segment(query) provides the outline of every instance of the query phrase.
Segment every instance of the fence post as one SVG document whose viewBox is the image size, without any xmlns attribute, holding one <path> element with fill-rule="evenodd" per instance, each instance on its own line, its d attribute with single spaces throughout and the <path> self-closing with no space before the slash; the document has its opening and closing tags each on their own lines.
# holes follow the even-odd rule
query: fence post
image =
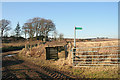
<svg viewBox="0 0 120 80">
<path fill-rule="evenodd" d="M 74 49 L 76 46 L 76 31 L 74 26 Z"/>
<path fill-rule="evenodd" d="M 74 26 L 74 42 L 73 55 L 73 66 L 75 66 L 75 65 L 74 62 L 75 64 L 75 59 L 76 47 L 76 30 Z"/>
<path fill-rule="evenodd" d="M 75 64 L 75 58 L 76 48 L 73 48 L 73 66 L 75 66 L 74 62 Z"/>
</svg>

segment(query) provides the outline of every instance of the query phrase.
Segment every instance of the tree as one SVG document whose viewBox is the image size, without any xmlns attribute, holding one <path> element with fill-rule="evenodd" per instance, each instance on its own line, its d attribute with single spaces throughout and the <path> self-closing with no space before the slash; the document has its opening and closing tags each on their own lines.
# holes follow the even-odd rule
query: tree
<svg viewBox="0 0 120 80">
<path fill-rule="evenodd" d="M 41 18 L 37 17 L 36 17 L 32 19 L 32 25 L 34 26 L 35 30 L 36 37 L 38 37 L 40 31 L 41 25 L 40 27 L 40 22 Z"/>
<path fill-rule="evenodd" d="M 27 26 L 26 28 L 24 24 L 22 27 L 22 33 L 24 33 L 25 37 L 26 40 L 27 30 Z"/>
<path fill-rule="evenodd" d="M 16 37 L 20 37 L 20 33 L 21 31 L 20 27 L 19 22 L 18 23 L 14 31 L 15 31 L 16 35 Z"/>
<path fill-rule="evenodd" d="M 46 20 L 45 33 L 45 39 L 47 37 L 49 32 L 52 31 L 53 31 L 57 28 L 55 28 L 55 24 L 50 20 Z"/>
<path fill-rule="evenodd" d="M 24 24 L 24 28 L 26 28 L 26 29 L 25 33 L 27 30 L 27 34 L 28 33 L 30 38 L 34 37 L 33 36 L 37 37 L 38 36 L 44 36 L 46 41 L 46 37 L 47 38 L 50 31 L 54 31 L 56 29 L 55 26 L 55 24 L 51 21 L 53 20 L 50 20 L 38 17 L 34 17 L 36 18 L 30 19 L 28 20 L 27 23 Z M 35 34 L 36 34 L 36 35 L 35 36 Z"/>
<path fill-rule="evenodd" d="M 53 20 L 41 18 L 40 17 L 36 17 L 32 19 L 31 18 L 31 22 L 35 29 L 36 38 L 38 35 L 48 36 L 48 34 L 50 31 L 54 31 L 56 29 L 55 26 L 55 24 L 51 21 Z"/>
<path fill-rule="evenodd" d="M 35 29 L 34 28 L 36 27 L 33 27 L 32 23 L 29 22 L 24 24 L 26 29 L 26 31 L 28 34 L 31 40 L 33 39 L 35 33 Z"/>
<path fill-rule="evenodd" d="M 8 37 L 8 32 L 5 32 L 4 37 Z"/>
<path fill-rule="evenodd" d="M 0 21 L 0 25 L 1 37 L 2 39 L 4 32 L 10 31 L 9 30 L 11 29 L 10 24 L 12 23 L 8 20 L 3 19 L 1 20 Z"/>
<path fill-rule="evenodd" d="M 56 30 L 53 32 L 54 39 L 56 40 L 58 33 Z"/>
<path fill-rule="evenodd" d="M 65 37 L 64 36 L 61 32 L 59 35 L 59 39 L 61 40 Z"/>
<path fill-rule="evenodd" d="M 47 38 L 50 31 L 54 31 L 56 29 L 55 24 L 51 21 L 53 20 L 47 19 L 42 18 L 40 21 L 40 27 L 41 25 L 40 30 L 40 35 L 46 36 L 45 37 L 45 41 L 46 39 Z"/>
</svg>

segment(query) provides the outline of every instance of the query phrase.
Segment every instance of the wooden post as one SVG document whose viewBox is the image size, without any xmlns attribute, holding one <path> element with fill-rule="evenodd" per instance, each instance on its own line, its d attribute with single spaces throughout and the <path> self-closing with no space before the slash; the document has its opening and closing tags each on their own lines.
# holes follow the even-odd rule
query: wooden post
<svg viewBox="0 0 120 80">
<path fill-rule="evenodd" d="M 75 66 L 75 63 L 74 65 L 75 61 L 75 57 L 76 49 L 75 47 L 73 50 L 73 66 Z"/>
<path fill-rule="evenodd" d="M 67 43 L 64 47 L 65 53 L 65 60 L 68 56 L 67 49 Z M 60 50 L 61 50 L 61 49 L 60 48 Z"/>
</svg>

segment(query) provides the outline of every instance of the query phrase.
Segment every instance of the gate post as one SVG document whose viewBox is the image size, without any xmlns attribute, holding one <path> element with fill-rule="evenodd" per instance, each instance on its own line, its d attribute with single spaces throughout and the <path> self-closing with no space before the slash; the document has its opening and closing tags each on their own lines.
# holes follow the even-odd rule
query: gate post
<svg viewBox="0 0 120 80">
<path fill-rule="evenodd" d="M 73 66 L 75 66 L 75 65 L 74 62 L 75 64 L 75 59 L 76 47 L 76 30 L 74 26 L 74 42 L 73 55 Z"/>
<path fill-rule="evenodd" d="M 82 30 L 82 28 L 78 26 L 76 28 L 74 25 L 74 42 L 73 55 L 73 66 L 75 66 L 75 65 L 74 62 L 75 64 L 75 60 L 76 48 L 76 30 Z"/>
<path fill-rule="evenodd" d="M 75 57 L 76 49 L 74 46 L 73 51 L 73 66 L 75 66 L 75 63 L 74 65 L 75 61 Z"/>
<path fill-rule="evenodd" d="M 74 48 L 76 48 L 76 30 L 74 26 Z"/>
</svg>

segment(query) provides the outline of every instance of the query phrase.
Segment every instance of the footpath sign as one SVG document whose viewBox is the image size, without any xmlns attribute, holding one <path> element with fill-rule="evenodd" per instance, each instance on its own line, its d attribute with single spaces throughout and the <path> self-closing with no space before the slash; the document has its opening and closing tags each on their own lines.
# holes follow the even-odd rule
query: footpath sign
<svg viewBox="0 0 120 80">
<path fill-rule="evenodd" d="M 76 30 L 82 30 L 82 27 L 75 27 Z"/>
<path fill-rule="evenodd" d="M 74 29 L 74 42 L 73 55 L 73 67 L 74 65 L 75 56 L 76 50 L 76 30 L 82 30 L 82 27 L 78 26 L 75 26 Z"/>
<path fill-rule="evenodd" d="M 82 27 L 78 26 L 75 26 L 74 29 L 74 49 L 76 46 L 76 30 L 82 30 Z"/>
</svg>

